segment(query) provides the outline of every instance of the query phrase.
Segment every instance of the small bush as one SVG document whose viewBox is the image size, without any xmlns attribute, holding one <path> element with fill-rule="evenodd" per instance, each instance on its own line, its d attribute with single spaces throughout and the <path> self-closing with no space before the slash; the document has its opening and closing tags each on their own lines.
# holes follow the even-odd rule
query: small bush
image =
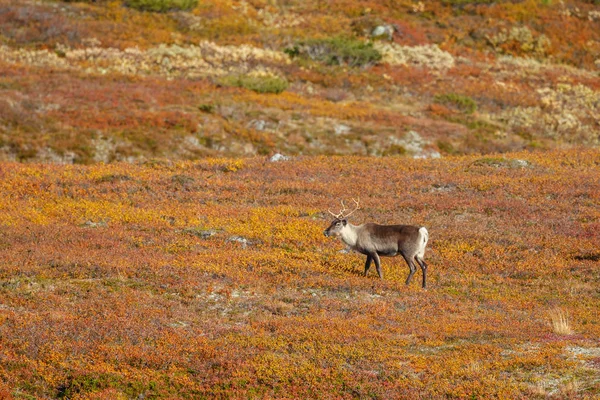
<svg viewBox="0 0 600 400">
<path fill-rule="evenodd" d="M 198 106 L 198 108 L 199 110 L 205 113 L 212 114 L 214 111 L 214 105 L 210 104 L 202 104 Z"/>
<path fill-rule="evenodd" d="M 438 140 L 436 143 L 439 150 L 444 153 L 449 154 L 455 154 L 458 152 L 457 151 L 452 143 L 448 141 L 444 140 Z"/>
<path fill-rule="evenodd" d="M 291 57 L 305 56 L 315 61 L 323 62 L 329 65 L 347 65 L 351 67 L 360 67 L 369 66 L 374 64 L 381 60 L 382 56 L 380 52 L 374 48 L 372 43 L 367 43 L 356 39 L 341 37 L 321 39 L 314 39 L 300 43 L 292 48 L 285 49 L 285 52 Z"/>
<path fill-rule="evenodd" d="M 197 6 L 197 0 L 125 0 L 125 5 L 132 8 L 142 11 L 161 12 L 166 12 L 176 10 L 188 10 L 192 9 Z"/>
<path fill-rule="evenodd" d="M 241 87 L 260 93 L 273 93 L 278 94 L 286 90 L 288 86 L 288 82 L 284 79 L 273 75 L 232 75 L 220 79 L 219 83 L 225 86 Z"/>
<path fill-rule="evenodd" d="M 436 95 L 434 99 L 435 103 L 443 104 L 447 106 L 452 106 L 463 112 L 468 114 L 472 114 L 477 108 L 477 104 L 471 97 L 458 94 L 454 93 L 448 93 L 450 94 Z"/>
</svg>

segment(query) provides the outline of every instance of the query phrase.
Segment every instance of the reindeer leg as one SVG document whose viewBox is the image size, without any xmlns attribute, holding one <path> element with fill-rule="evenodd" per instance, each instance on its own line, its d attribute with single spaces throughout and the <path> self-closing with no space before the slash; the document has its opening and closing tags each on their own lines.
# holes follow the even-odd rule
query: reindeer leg
<svg viewBox="0 0 600 400">
<path fill-rule="evenodd" d="M 408 257 L 403 253 L 401 253 L 407 264 L 410 270 L 409 274 L 406 281 L 406 285 L 408 285 L 410 282 L 413 276 L 416 271 L 416 267 L 410 258 Z"/>
<path fill-rule="evenodd" d="M 371 255 L 367 255 L 366 264 L 365 262 L 364 276 L 367 276 L 367 274 L 371 264 L 373 257 L 372 259 Z"/>
<path fill-rule="evenodd" d="M 426 288 L 426 277 L 427 265 L 423 259 L 419 258 L 419 256 L 415 256 L 415 259 L 420 266 L 422 270 L 423 277 L 422 286 L 424 288 Z"/>
<path fill-rule="evenodd" d="M 373 253 L 371 256 L 375 262 L 376 269 L 379 277 L 381 279 L 383 279 L 383 277 L 381 269 L 380 258 L 378 254 L 377 253 Z"/>
</svg>

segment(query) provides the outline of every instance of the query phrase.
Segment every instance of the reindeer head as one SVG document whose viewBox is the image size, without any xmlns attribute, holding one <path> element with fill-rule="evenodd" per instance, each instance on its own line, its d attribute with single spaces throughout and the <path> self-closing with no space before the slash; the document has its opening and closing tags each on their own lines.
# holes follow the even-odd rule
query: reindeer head
<svg viewBox="0 0 600 400">
<path fill-rule="evenodd" d="M 324 232 L 324 236 L 340 236 L 343 229 L 347 224 L 347 217 L 359 209 L 359 200 L 352 199 L 357 206 L 350 212 L 346 213 L 346 207 L 342 199 L 341 203 L 342 205 L 342 209 L 337 215 L 329 210 L 327 211 L 334 216 L 334 219 L 328 228 Z"/>
</svg>

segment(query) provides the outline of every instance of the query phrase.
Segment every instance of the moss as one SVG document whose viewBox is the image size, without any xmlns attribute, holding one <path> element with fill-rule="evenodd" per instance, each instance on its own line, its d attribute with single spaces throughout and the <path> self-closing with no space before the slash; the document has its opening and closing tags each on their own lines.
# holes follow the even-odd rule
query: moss
<svg viewBox="0 0 600 400">
<path fill-rule="evenodd" d="M 449 94 L 436 95 L 434 99 L 435 103 L 443 104 L 447 106 L 452 106 L 465 113 L 471 114 L 477 110 L 477 103 L 471 97 L 454 93 L 447 93 Z"/>
<path fill-rule="evenodd" d="M 189 10 L 194 8 L 198 5 L 197 0 L 125 0 L 125 5 L 132 8 L 142 11 L 163 12 L 178 10 Z"/>
<path fill-rule="evenodd" d="M 261 76 L 255 75 L 232 75 L 221 78 L 218 82 L 224 86 L 240 87 L 248 89 L 258 93 L 273 93 L 278 94 L 286 90 L 288 86 L 287 80 L 276 76 L 268 75 Z"/>
</svg>

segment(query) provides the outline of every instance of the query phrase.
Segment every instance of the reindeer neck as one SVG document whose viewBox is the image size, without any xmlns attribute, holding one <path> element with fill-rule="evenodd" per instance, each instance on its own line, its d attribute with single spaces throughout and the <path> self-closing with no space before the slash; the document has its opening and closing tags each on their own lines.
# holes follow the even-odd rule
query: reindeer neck
<svg viewBox="0 0 600 400">
<path fill-rule="evenodd" d="M 358 226 L 353 225 L 349 223 L 347 223 L 345 227 L 341 230 L 341 237 L 344 242 L 348 245 L 351 246 L 355 246 L 357 242 L 358 236 Z"/>
</svg>

